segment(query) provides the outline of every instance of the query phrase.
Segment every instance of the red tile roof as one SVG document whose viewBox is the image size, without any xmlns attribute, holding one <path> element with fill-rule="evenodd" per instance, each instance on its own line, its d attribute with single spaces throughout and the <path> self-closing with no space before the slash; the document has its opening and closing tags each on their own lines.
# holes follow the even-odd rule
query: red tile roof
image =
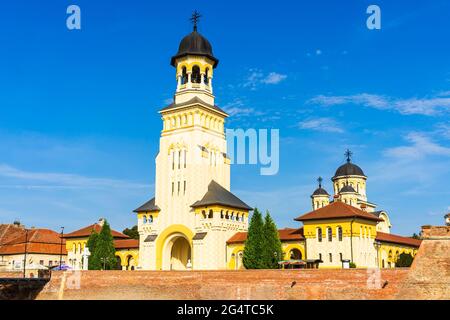
<svg viewBox="0 0 450 320">
<path fill-rule="evenodd" d="M 287 228 L 279 230 L 278 229 L 280 240 L 283 241 L 300 241 L 304 240 L 303 232 L 303 228 L 296 229 L 292 228 Z M 247 239 L 247 232 L 238 232 L 230 238 L 227 242 L 227 244 L 244 243 Z"/>
<path fill-rule="evenodd" d="M 64 238 L 78 238 L 89 237 L 94 229 L 96 233 L 100 233 L 102 227 L 98 223 L 91 225 L 75 231 L 64 235 Z M 113 238 L 118 239 L 127 239 L 130 238 L 126 235 L 117 231 L 111 229 L 111 231 Z"/>
<path fill-rule="evenodd" d="M 0 224 L 0 246 L 4 243 L 8 242 L 17 237 L 23 233 L 24 235 L 25 231 L 25 227 L 18 226 L 11 224 Z"/>
<path fill-rule="evenodd" d="M 357 218 L 375 221 L 384 221 L 375 215 L 359 209 L 350 205 L 344 203 L 340 201 L 336 201 L 326 206 L 305 214 L 295 219 L 297 221 L 320 220 L 326 219 L 347 218 Z"/>
<path fill-rule="evenodd" d="M 381 232 L 377 232 L 376 240 L 382 242 L 387 242 L 397 244 L 401 244 L 415 247 L 419 247 L 421 244 L 422 240 L 415 239 L 398 235 L 385 233 Z"/>
<path fill-rule="evenodd" d="M 138 249 L 139 247 L 139 240 L 131 239 L 126 239 L 122 240 L 115 240 L 114 243 L 115 249 Z"/>
<path fill-rule="evenodd" d="M 46 229 L 29 229 L 27 236 L 25 231 L 18 233 L 13 228 L 9 231 L 16 235 L 16 236 L 0 245 L 0 254 L 4 255 L 19 254 L 25 254 L 25 241 L 28 253 L 51 254 L 59 255 L 62 247 L 62 254 L 67 254 L 65 247 L 65 241 L 63 238 L 62 246 L 60 234 L 54 231 Z"/>
</svg>

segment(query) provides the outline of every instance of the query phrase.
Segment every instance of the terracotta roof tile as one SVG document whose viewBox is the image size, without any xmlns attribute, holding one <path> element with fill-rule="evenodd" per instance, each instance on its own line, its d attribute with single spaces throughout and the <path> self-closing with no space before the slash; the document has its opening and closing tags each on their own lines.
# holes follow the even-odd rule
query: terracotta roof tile
<svg viewBox="0 0 450 320">
<path fill-rule="evenodd" d="M 133 239 L 124 239 L 122 240 L 116 240 L 114 241 L 114 245 L 116 249 L 135 249 L 139 248 L 139 240 Z"/>
<path fill-rule="evenodd" d="M 6 243 L 21 235 L 25 233 L 25 228 L 16 226 L 12 224 L 1 224 L 0 227 L 0 245 L 4 243 Z"/>
<path fill-rule="evenodd" d="M 421 244 L 422 240 L 415 239 L 398 235 L 385 233 L 381 232 L 377 232 L 376 240 L 382 242 L 387 242 L 391 243 L 407 245 L 415 247 L 419 247 Z"/>
<path fill-rule="evenodd" d="M 64 235 L 64 238 L 78 238 L 89 237 L 94 229 L 96 233 L 100 233 L 102 227 L 98 224 L 97 223 L 92 225 L 91 225 L 75 231 Z M 126 235 L 117 231 L 111 229 L 111 231 L 113 238 L 117 239 L 127 239 L 130 238 Z"/>
<path fill-rule="evenodd" d="M 336 201 L 326 206 L 305 214 L 295 219 L 297 221 L 318 220 L 340 218 L 357 218 L 375 221 L 381 221 L 383 220 L 372 214 L 349 205 L 339 201 Z"/>
<path fill-rule="evenodd" d="M 300 241 L 304 240 L 303 232 L 303 228 L 296 229 L 292 228 L 287 228 L 279 230 L 278 229 L 280 240 L 283 241 Z M 246 241 L 247 237 L 247 232 L 238 232 L 230 238 L 227 242 L 227 244 L 243 243 Z"/>
<path fill-rule="evenodd" d="M 13 254 L 25 254 L 25 241 L 27 240 L 27 253 L 54 254 L 60 254 L 62 246 L 62 253 L 67 254 L 65 247 L 65 240 L 61 241 L 60 234 L 52 230 L 46 229 L 29 229 L 27 236 L 25 231 L 18 233 L 14 229 L 10 229 L 10 232 L 15 232 L 16 237 L 0 245 L 0 254 L 6 255 Z"/>
</svg>

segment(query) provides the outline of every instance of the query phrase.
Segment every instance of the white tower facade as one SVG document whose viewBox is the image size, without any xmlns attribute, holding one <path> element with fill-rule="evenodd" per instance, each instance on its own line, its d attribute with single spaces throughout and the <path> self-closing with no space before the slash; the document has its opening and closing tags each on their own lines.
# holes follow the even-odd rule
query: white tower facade
<svg viewBox="0 0 450 320">
<path fill-rule="evenodd" d="M 163 123 L 158 154 L 156 158 L 156 172 L 155 197 L 137 209 L 140 237 L 139 268 L 147 270 L 176 270 L 193 269 L 202 270 L 226 268 L 226 241 L 238 231 L 247 231 L 249 207 L 230 192 L 230 162 L 227 156 L 227 146 L 224 127 L 227 114 L 214 104 L 212 85 L 213 71 L 219 62 L 213 55 L 211 46 L 207 39 L 198 33 L 195 20 L 194 31 L 181 41 L 178 53 L 172 58 L 171 63 L 176 69 L 177 87 L 173 103 L 160 111 Z"/>
</svg>

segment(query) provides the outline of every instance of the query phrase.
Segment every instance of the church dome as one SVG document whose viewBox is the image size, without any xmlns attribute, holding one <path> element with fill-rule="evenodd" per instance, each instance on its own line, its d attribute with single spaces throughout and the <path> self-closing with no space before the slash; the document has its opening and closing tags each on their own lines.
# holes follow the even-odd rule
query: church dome
<svg viewBox="0 0 450 320">
<path fill-rule="evenodd" d="M 329 196 L 329 195 L 325 189 L 321 187 L 317 188 L 313 193 L 312 196 L 317 196 L 324 195 Z"/>
<path fill-rule="evenodd" d="M 347 162 L 347 163 L 341 166 L 337 169 L 333 179 L 338 177 L 345 176 L 361 176 L 366 177 L 362 169 L 358 166 L 350 162 Z"/>
<path fill-rule="evenodd" d="M 340 193 L 356 193 L 355 189 L 350 185 L 345 185 L 340 191 Z"/>
<path fill-rule="evenodd" d="M 204 56 L 214 61 L 214 68 L 218 65 L 219 60 L 214 57 L 212 47 L 209 41 L 203 36 L 195 30 L 189 34 L 182 39 L 179 46 L 179 49 L 176 55 L 172 57 L 171 61 L 171 65 L 174 66 L 176 65 L 176 59 L 189 55 L 195 55 Z"/>
</svg>

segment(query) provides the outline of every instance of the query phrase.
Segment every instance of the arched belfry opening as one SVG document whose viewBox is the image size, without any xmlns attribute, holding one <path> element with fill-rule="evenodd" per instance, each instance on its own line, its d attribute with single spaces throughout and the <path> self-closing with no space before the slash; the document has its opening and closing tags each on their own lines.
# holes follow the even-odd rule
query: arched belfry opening
<svg viewBox="0 0 450 320">
<path fill-rule="evenodd" d="M 192 67 L 192 83 L 200 84 L 201 82 L 201 78 L 200 67 L 196 65 Z"/>
</svg>

